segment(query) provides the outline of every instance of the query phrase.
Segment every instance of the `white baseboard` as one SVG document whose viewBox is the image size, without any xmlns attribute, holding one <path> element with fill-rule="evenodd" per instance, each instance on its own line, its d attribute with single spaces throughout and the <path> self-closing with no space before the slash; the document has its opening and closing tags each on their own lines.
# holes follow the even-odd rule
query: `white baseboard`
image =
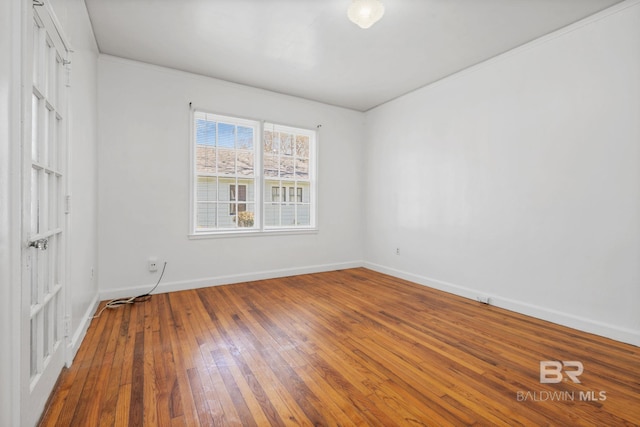
<svg viewBox="0 0 640 427">
<path fill-rule="evenodd" d="M 191 280 L 169 282 L 167 283 L 160 283 L 158 287 L 153 293 L 163 293 L 207 287 L 261 280 L 298 275 L 315 273 L 361 267 L 364 265 L 364 261 L 351 261 L 351 262 L 317 265 L 284 269 L 260 271 L 231 275 L 210 277 Z M 149 291 L 156 284 L 146 284 L 138 286 L 106 290 L 100 291 L 100 296 L 101 300 L 109 300 L 117 298 L 124 298 L 143 294 Z"/>
<path fill-rule="evenodd" d="M 285 269 L 259 271 L 233 275 L 219 276 L 190 280 L 161 283 L 153 293 L 162 293 L 252 281 L 362 267 L 400 278 L 476 301 L 479 293 L 489 297 L 491 305 L 561 325 L 634 345 L 640 347 L 640 331 L 633 330 L 531 304 L 497 295 L 489 295 L 474 289 L 422 276 L 373 263 L 361 261 L 354 261 L 342 263 L 318 265 Z M 142 285 L 100 291 L 100 300 L 106 300 L 129 297 L 146 293 L 152 288 L 154 284 Z M 82 330 L 82 338 L 85 334 L 98 301 L 91 308 L 91 316 L 85 315 L 83 320 L 86 324 L 83 328 L 79 328 L 72 342 L 77 344 L 73 352 L 74 356 L 81 341 L 79 334 Z"/>
<path fill-rule="evenodd" d="M 403 279 L 446 292 L 474 300 L 481 294 L 490 298 L 490 304 L 502 308 L 522 314 L 579 330 L 637 346 L 640 346 L 640 331 L 633 330 L 558 311 L 524 302 L 502 297 L 498 295 L 488 295 L 480 291 L 446 282 L 406 272 L 369 262 L 365 262 L 363 267 L 379 272 Z"/>
<path fill-rule="evenodd" d="M 90 325 L 95 312 L 99 304 L 99 295 L 97 293 L 89 305 L 82 318 L 78 327 L 68 343 L 66 358 L 66 366 L 70 367 L 75 357 Z"/>
</svg>

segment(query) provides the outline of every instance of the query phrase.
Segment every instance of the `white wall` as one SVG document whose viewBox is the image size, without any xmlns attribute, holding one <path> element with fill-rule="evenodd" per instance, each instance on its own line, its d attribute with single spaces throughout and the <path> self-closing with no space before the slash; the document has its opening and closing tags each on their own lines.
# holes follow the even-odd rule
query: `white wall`
<svg viewBox="0 0 640 427">
<path fill-rule="evenodd" d="M 71 198 L 71 209 L 68 218 L 68 243 L 69 247 L 67 265 L 67 313 L 71 319 L 71 346 L 69 358 L 75 355 L 95 310 L 98 300 L 97 265 L 97 202 L 98 196 L 97 187 L 98 169 L 97 154 L 97 76 L 98 50 L 84 1 L 80 0 L 55 0 L 53 7 L 73 51 L 70 57 L 71 77 L 69 123 L 69 148 L 68 185 Z"/>
<path fill-rule="evenodd" d="M 366 145 L 365 258 L 369 267 L 472 298 L 481 295 L 491 296 L 493 304 L 570 326 L 640 345 L 640 64 L 640 4 L 628 1 L 592 18 L 368 112 Z"/>
<path fill-rule="evenodd" d="M 161 263 L 167 261 L 167 270 L 158 291 L 164 291 L 353 266 L 362 264 L 362 154 L 363 114 L 357 112 L 204 77 L 102 55 L 99 61 L 99 281 L 102 298 L 126 296 L 148 291 L 160 274 L 147 272 L 147 257 L 156 256 Z M 242 237 L 189 240 L 189 102 L 197 107 L 221 114 L 264 120 L 312 129 L 321 124 L 319 139 L 318 223 L 320 231 L 316 234 Z"/>
</svg>

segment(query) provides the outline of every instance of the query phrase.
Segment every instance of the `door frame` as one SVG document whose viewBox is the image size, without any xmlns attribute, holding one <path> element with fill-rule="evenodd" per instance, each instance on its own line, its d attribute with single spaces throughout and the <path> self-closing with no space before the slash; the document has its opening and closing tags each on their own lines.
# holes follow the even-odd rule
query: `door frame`
<svg viewBox="0 0 640 427">
<path fill-rule="evenodd" d="M 24 67 L 24 27 L 28 3 L 17 0 L 12 0 L 0 3 L 0 52 L 4 58 L 10 58 L 0 66 L 0 115 L 5 123 L 0 123 L 0 329 L 0 334 L 3 344 L 0 348 L 0 376 L 3 380 L 0 384 L 0 425 L 21 426 L 21 379 L 20 375 L 21 335 L 21 239 L 22 235 L 21 218 L 22 194 L 21 196 L 22 166 L 21 140 L 23 131 L 21 122 L 23 115 L 23 91 L 21 87 Z"/>
</svg>

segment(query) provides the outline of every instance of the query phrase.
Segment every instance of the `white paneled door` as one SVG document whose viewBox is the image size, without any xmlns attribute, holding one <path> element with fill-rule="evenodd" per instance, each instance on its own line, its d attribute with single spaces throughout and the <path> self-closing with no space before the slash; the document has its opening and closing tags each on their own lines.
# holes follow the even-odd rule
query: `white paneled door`
<svg viewBox="0 0 640 427">
<path fill-rule="evenodd" d="M 67 64 L 67 47 L 56 24 L 56 20 L 48 7 L 38 5 L 33 7 L 33 18 L 30 41 L 25 50 L 32 53 L 25 58 L 32 63 L 32 78 L 31 93 L 25 92 L 25 103 L 30 106 L 30 111 L 24 111 L 24 117 L 30 117 L 25 128 L 23 144 L 23 231 L 24 237 L 22 291 L 22 382 L 21 417 L 25 425 L 35 424 L 64 364 L 65 359 L 64 330 L 63 326 L 64 310 L 65 207 L 66 125 L 68 73 Z M 24 76 L 27 82 L 30 76 Z"/>
</svg>

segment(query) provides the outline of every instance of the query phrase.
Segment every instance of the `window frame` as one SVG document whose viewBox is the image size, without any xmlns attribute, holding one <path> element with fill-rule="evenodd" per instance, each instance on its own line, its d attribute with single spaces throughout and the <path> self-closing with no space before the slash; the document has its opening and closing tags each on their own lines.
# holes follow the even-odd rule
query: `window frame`
<svg viewBox="0 0 640 427">
<path fill-rule="evenodd" d="M 214 113 L 201 108 L 191 107 L 189 118 L 190 139 L 189 143 L 190 151 L 190 194 L 189 199 L 190 207 L 188 239 L 199 239 L 264 235 L 314 234 L 318 233 L 317 208 L 317 179 L 318 131 L 307 128 L 278 124 L 261 120 L 251 119 L 224 114 Z M 198 171 L 197 156 L 197 124 L 196 120 L 199 115 L 211 116 L 220 119 L 225 123 L 234 123 L 241 126 L 255 127 L 257 131 L 254 137 L 254 174 L 250 177 L 244 177 L 240 178 L 253 180 L 253 199 L 247 203 L 255 205 L 255 223 L 253 227 L 219 228 L 208 228 L 198 227 L 198 180 L 200 176 Z M 310 219 L 308 225 L 281 226 L 265 226 L 265 203 L 271 203 L 271 187 L 265 184 L 269 180 L 265 175 L 263 159 L 265 147 L 264 133 L 266 125 L 271 129 L 279 129 L 301 135 L 309 135 L 309 178 L 307 182 L 309 189 L 309 213 Z M 279 191 L 279 200 L 272 203 L 290 203 L 282 201 L 282 194 L 287 191 L 282 182 Z M 296 184 L 295 197 L 291 202 L 296 204 L 299 200 L 301 188 Z M 245 184 L 240 181 L 236 172 L 235 192 L 238 197 L 238 187 Z M 226 203 L 240 205 L 240 201 L 236 200 L 222 201 L 218 199 L 217 204 Z M 287 187 L 294 180 L 280 179 L 287 182 Z M 230 213 L 229 217 L 238 218 L 237 214 Z M 219 191 L 223 184 L 218 184 Z M 247 187 L 247 196 L 250 191 Z"/>
</svg>

